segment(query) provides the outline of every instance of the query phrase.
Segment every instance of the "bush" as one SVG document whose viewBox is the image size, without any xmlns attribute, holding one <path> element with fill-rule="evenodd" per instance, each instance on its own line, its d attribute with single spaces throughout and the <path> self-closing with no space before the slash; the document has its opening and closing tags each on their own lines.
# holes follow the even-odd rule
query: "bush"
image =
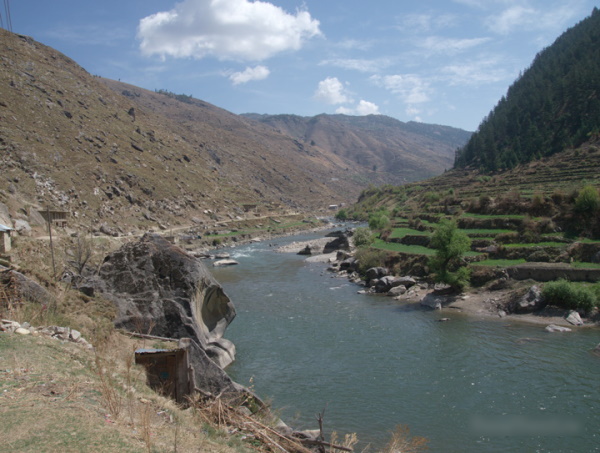
<svg viewBox="0 0 600 453">
<path fill-rule="evenodd" d="M 600 207 L 600 196 L 597 189 L 591 185 L 587 185 L 579 192 L 575 200 L 575 210 L 579 212 L 591 213 L 597 211 Z"/>
<path fill-rule="evenodd" d="M 341 221 L 346 221 L 348 218 L 348 213 L 347 209 L 343 208 L 337 212 L 335 216 L 336 218 L 337 219 Z"/>
<path fill-rule="evenodd" d="M 363 247 L 356 252 L 355 257 L 358 262 L 358 270 L 359 274 L 364 275 L 368 269 L 375 267 L 385 267 L 385 261 L 388 255 L 385 251 L 379 250 Z"/>
<path fill-rule="evenodd" d="M 386 228 L 390 225 L 390 220 L 389 215 L 387 211 L 379 211 L 369 216 L 369 228 L 372 230 L 382 230 Z"/>
<path fill-rule="evenodd" d="M 372 232 L 369 228 L 365 227 L 358 227 L 354 232 L 352 239 L 354 246 L 358 248 L 367 246 L 371 245 L 374 241 L 374 236 Z"/>
<path fill-rule="evenodd" d="M 546 283 L 542 290 L 542 295 L 546 303 L 567 309 L 577 310 L 580 314 L 585 315 L 589 313 L 594 307 L 598 305 L 598 298 L 594 287 L 592 288 L 585 286 L 572 283 L 564 279 Z"/>
</svg>

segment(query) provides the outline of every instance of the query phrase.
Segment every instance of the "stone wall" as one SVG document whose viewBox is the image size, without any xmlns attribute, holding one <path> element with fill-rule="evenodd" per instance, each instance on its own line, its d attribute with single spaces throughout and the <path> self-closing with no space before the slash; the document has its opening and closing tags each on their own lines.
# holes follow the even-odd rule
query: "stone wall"
<svg viewBox="0 0 600 453">
<path fill-rule="evenodd" d="M 562 278 L 571 281 L 577 281 L 596 282 L 600 281 L 600 269 L 584 269 L 572 268 L 563 264 L 545 264 L 533 263 L 514 266 L 507 268 L 508 275 L 515 280 L 523 280 L 530 279 L 541 282 L 557 280 Z"/>
</svg>

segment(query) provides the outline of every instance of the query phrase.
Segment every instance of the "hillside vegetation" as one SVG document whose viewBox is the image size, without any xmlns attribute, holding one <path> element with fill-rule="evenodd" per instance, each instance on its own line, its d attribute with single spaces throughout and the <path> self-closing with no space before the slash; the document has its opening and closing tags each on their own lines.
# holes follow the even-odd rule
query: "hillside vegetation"
<svg viewBox="0 0 600 453">
<path fill-rule="evenodd" d="M 593 282 L 599 280 L 600 255 L 600 104 L 598 79 L 600 72 L 600 13 L 596 8 L 592 15 L 565 33 L 550 47 L 539 54 L 533 64 L 509 89 L 507 95 L 481 124 L 466 146 L 458 151 L 455 167 L 442 175 L 423 181 L 402 186 L 388 185 L 364 190 L 355 205 L 339 213 L 339 217 L 366 220 L 377 235 L 371 246 L 371 257 L 378 256 L 397 271 L 436 278 L 432 268 L 439 261 L 441 248 L 436 236 L 443 226 L 454 225 L 457 237 L 466 238 L 462 243 L 466 252 L 455 265 L 470 267 L 470 284 L 480 286 L 491 280 L 507 276 L 497 269 L 510 268 L 517 275 L 516 267 L 522 267 L 521 275 L 546 280 L 566 276 L 571 279 Z M 587 311 L 596 304 L 597 296 L 591 296 L 581 311 Z"/>
<path fill-rule="evenodd" d="M 495 108 L 481 124 L 466 146 L 458 151 L 456 158 L 456 167 L 473 167 L 488 171 L 512 168 L 521 163 L 525 163 L 560 152 L 567 148 L 577 147 L 588 140 L 598 138 L 600 133 L 600 12 L 596 7 L 590 16 L 565 32 L 549 47 L 539 53 L 531 65 L 508 90 L 507 95 L 501 99 Z"/>
</svg>

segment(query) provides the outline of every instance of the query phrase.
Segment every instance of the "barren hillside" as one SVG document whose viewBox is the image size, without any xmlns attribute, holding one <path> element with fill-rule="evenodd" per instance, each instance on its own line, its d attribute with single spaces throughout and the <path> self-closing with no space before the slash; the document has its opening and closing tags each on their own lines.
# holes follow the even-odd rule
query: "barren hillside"
<svg viewBox="0 0 600 453">
<path fill-rule="evenodd" d="M 256 204 L 261 214 L 323 210 L 327 205 L 353 201 L 366 185 L 407 179 L 406 174 L 413 173 L 412 181 L 423 175 L 408 157 L 405 172 L 375 171 L 371 152 L 362 160 L 337 150 L 356 148 L 346 130 L 338 135 L 331 129 L 323 129 L 318 143 L 311 143 L 198 100 L 166 91 L 154 92 L 91 75 L 66 56 L 27 37 L 0 30 L 0 162 L 3 170 L 0 179 L 0 201 L 8 206 L 14 216 L 26 217 L 30 208 L 47 208 L 68 211 L 73 217 L 71 224 L 87 228 L 104 224 L 129 230 L 174 226 L 188 223 L 192 217 L 198 221 L 231 219 L 243 213 L 242 205 Z M 433 155 L 448 153 L 435 150 L 425 155 L 425 160 L 436 160 Z M 339 140 L 338 148 L 322 144 Z M 385 161 L 393 158 L 383 154 L 379 159 Z"/>
</svg>

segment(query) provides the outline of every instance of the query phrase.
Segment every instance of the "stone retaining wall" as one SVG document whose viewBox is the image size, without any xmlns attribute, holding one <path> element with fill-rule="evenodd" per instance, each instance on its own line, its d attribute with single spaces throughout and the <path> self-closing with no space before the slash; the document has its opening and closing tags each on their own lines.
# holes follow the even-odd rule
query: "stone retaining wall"
<svg viewBox="0 0 600 453">
<path fill-rule="evenodd" d="M 515 280 L 522 280 L 531 279 L 542 282 L 557 280 L 563 278 L 572 281 L 600 282 L 600 269 L 580 269 L 563 266 L 537 265 L 518 265 L 507 268 L 508 275 Z"/>
</svg>

